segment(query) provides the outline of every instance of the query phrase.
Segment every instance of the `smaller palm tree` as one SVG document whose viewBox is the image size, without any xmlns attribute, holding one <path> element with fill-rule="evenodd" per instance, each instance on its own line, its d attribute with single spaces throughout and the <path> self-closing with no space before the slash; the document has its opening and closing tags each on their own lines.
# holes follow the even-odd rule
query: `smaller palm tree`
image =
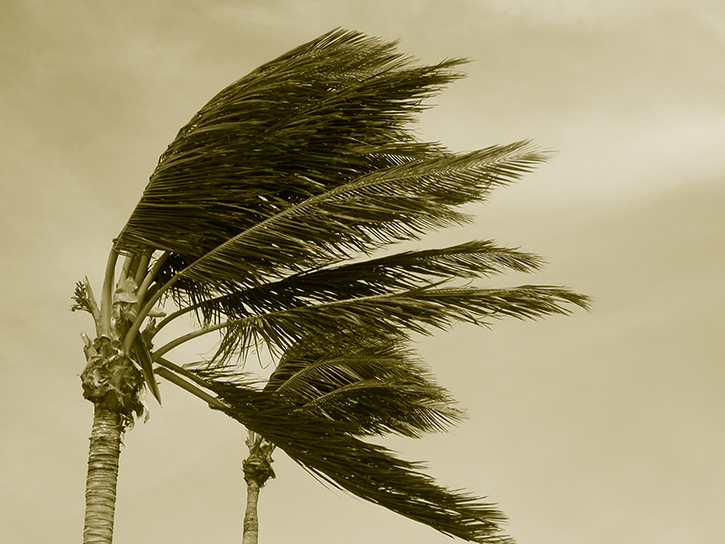
<svg viewBox="0 0 725 544">
<path fill-rule="evenodd" d="M 84 394 L 95 406 L 87 485 L 85 542 L 111 542 L 120 435 L 144 409 L 138 395 L 144 386 L 160 401 L 155 375 L 186 389 L 245 425 L 251 433 L 245 475 L 253 496 L 271 475 L 270 454 L 276 446 L 317 476 L 345 490 L 449 534 L 477 542 L 500 542 L 500 513 L 489 504 L 438 486 L 413 463 L 399 460 L 387 450 L 360 438 L 389 431 L 412 437 L 447 426 L 461 415 L 451 407 L 449 395 L 434 383 L 406 347 L 413 333 L 428 333 L 460 321 L 483 325 L 501 317 L 534 318 L 567 313 L 572 305 L 587 307 L 587 298 L 562 287 L 528 285 L 495 289 L 475 286 L 475 280 L 511 270 L 531 273 L 542 265 L 537 256 L 481 240 L 440 248 L 381 254 L 380 250 L 435 230 L 471 221 L 460 206 L 486 200 L 493 189 L 511 183 L 548 157 L 526 141 L 459 154 L 417 139 L 409 128 L 425 99 L 458 76 L 459 59 L 421 67 L 394 50 L 396 45 L 338 29 L 285 54 L 224 89 L 193 117 L 164 152 L 135 210 L 114 243 L 108 260 L 101 297 L 97 302 L 87 279 L 76 286 L 75 306 L 94 315 L 96 339 L 85 338 L 86 368 L 82 375 Z M 204 365 L 178 365 L 170 360 L 176 347 L 211 333 L 219 336 L 218 350 Z M 279 365 L 264 387 L 256 387 L 243 373 L 244 358 L 264 346 Z M 163 343 L 159 340 L 170 324 L 187 315 L 195 316 L 197 328 Z M 256 531 L 250 512 L 249 537 Z"/>
</svg>

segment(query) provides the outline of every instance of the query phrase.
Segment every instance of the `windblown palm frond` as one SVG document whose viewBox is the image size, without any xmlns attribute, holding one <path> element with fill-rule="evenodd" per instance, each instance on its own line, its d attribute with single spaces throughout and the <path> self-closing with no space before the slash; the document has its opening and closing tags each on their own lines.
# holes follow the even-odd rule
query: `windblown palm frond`
<svg viewBox="0 0 725 544">
<path fill-rule="evenodd" d="M 441 153 L 439 145 L 418 143 L 405 128 L 422 107 L 422 100 L 436 92 L 440 87 L 461 76 L 453 69 L 463 61 L 454 59 L 434 66 L 412 66 L 411 59 L 394 51 L 396 45 L 340 29 L 312 41 L 263 66 L 221 91 L 186 124 L 161 158 L 142 199 L 119 239 L 119 247 L 149 246 L 199 258 L 241 232 L 294 205 L 371 172 Z"/>
<path fill-rule="evenodd" d="M 235 384 L 216 382 L 210 386 L 229 407 L 223 411 L 250 429 L 264 436 L 315 476 L 337 487 L 446 534 L 479 543 L 505 543 L 513 541 L 502 534 L 500 524 L 506 517 L 493 505 L 466 493 L 452 491 L 437 485 L 430 477 L 420 472 L 422 465 L 398 459 L 391 451 L 381 446 L 367 443 L 355 437 L 358 429 L 354 422 L 342 421 L 312 413 L 282 399 L 274 393 L 257 391 Z"/>
<path fill-rule="evenodd" d="M 179 345 L 213 329 L 225 329 L 214 362 L 222 366 L 262 342 L 274 349 L 286 349 L 308 335 L 329 335 L 335 331 L 360 330 L 376 331 L 391 337 L 407 338 L 409 333 L 430 334 L 430 327 L 442 329 L 459 320 L 479 325 L 488 325 L 490 320 L 505 317 L 536 318 L 554 314 L 566 314 L 570 311 L 565 305 L 569 303 L 587 307 L 587 298 L 562 288 L 545 286 L 526 286 L 504 289 L 484 289 L 473 287 L 438 288 L 434 285 L 408 291 L 294 307 L 283 310 L 233 319 L 180 337 L 157 350 L 158 355 L 162 355 Z"/>
<path fill-rule="evenodd" d="M 462 156 L 448 155 L 430 160 L 414 161 L 368 173 L 347 183 L 293 205 L 231 237 L 178 272 L 182 277 L 218 285 L 224 281 L 234 282 L 241 287 L 251 287 L 267 281 L 370 252 L 391 243 L 418 238 L 420 234 L 466 222 L 470 218 L 455 208 L 470 201 L 483 200 L 493 186 L 505 183 L 542 158 L 522 143 L 503 148 L 487 149 Z"/>
<path fill-rule="evenodd" d="M 224 404 L 221 409 L 249 429 L 263 436 L 315 476 L 337 487 L 447 534 L 476 542 L 507 542 L 498 524 L 506 518 L 493 505 L 464 493 L 451 491 L 439 486 L 421 471 L 422 465 L 398 459 L 389 449 L 361 441 L 360 436 L 394 433 L 417 438 L 424 433 L 444 430 L 461 419 L 464 414 L 452 407 L 453 400 L 446 390 L 432 382 L 427 371 L 408 349 L 388 337 L 368 334 L 363 331 L 349 331 L 345 338 L 307 337 L 286 351 L 262 391 L 251 386 L 247 376 L 203 366 L 193 369 L 193 374 L 207 388 L 215 392 Z"/>
<path fill-rule="evenodd" d="M 172 252 L 166 268 L 178 277 L 173 290 L 206 297 L 210 289 L 246 288 L 370 251 L 392 242 L 416 238 L 419 234 L 468 220 L 455 206 L 485 198 L 493 187 L 513 181 L 546 157 L 524 142 L 458 155 L 446 151 L 438 145 L 418 142 L 408 128 L 413 114 L 423 109 L 420 101 L 460 75 L 452 69 L 462 61 L 452 60 L 433 66 L 413 67 L 411 59 L 394 52 L 394 46 L 353 32 L 334 31 L 268 64 L 222 91 L 194 117 L 165 152 L 140 201 L 117 240 L 117 249 L 131 253 L 152 250 Z"/>
<path fill-rule="evenodd" d="M 541 266 L 542 261 L 538 256 L 511 249 L 498 247 L 492 241 L 473 241 L 446 248 L 403 252 L 374 259 L 310 270 L 248 289 L 232 289 L 229 293 L 204 297 L 198 296 L 181 299 L 177 301 L 183 312 L 196 311 L 201 317 L 201 321 L 207 325 L 228 319 L 241 318 L 251 315 L 262 314 L 313 304 L 360 298 L 416 288 L 443 280 L 464 279 L 473 279 L 502 273 L 506 271 L 532 272 Z M 172 278 L 166 272 L 158 279 L 163 284 Z"/>
<path fill-rule="evenodd" d="M 282 396 L 285 402 L 298 406 L 298 411 L 350 424 L 357 436 L 392 433 L 416 438 L 427 432 L 441 431 L 462 419 L 463 413 L 452 407 L 453 399 L 445 389 L 432 382 L 432 378 L 421 362 L 415 359 L 411 352 L 388 338 L 379 339 L 375 342 L 363 342 L 359 335 L 349 335 L 345 338 L 309 337 L 297 343 L 284 354 L 263 390 Z"/>
</svg>

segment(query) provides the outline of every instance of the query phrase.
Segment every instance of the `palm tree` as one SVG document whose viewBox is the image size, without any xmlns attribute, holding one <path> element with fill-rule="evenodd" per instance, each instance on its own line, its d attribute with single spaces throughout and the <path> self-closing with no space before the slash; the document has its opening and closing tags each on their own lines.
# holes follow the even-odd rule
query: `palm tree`
<svg viewBox="0 0 725 544">
<path fill-rule="evenodd" d="M 478 542 L 503 541 L 498 523 L 503 516 L 491 505 L 438 486 L 413 463 L 400 460 L 383 448 L 365 442 L 361 437 L 390 432 L 411 436 L 439 429 L 459 419 L 446 391 L 434 384 L 407 348 L 412 333 L 428 334 L 460 321 L 482 325 L 500 317 L 533 318 L 568 313 L 571 305 L 587 307 L 587 298 L 562 287 L 532 286 L 492 289 L 477 287 L 474 280 L 510 270 L 532 272 L 543 263 L 537 256 L 478 240 L 444 248 L 378 253 L 382 249 L 471 219 L 459 207 L 487 199 L 492 189 L 512 182 L 548 157 L 526 141 L 467 153 L 452 153 L 439 145 L 418 140 L 410 126 L 428 98 L 457 77 L 462 58 L 420 67 L 390 44 L 352 31 L 335 30 L 266 64 L 220 92 L 185 125 L 161 157 L 137 206 L 111 248 L 99 302 L 87 279 L 76 286 L 74 307 L 93 314 L 97 338 L 84 337 L 87 365 L 82 375 L 84 396 L 95 405 L 87 484 L 84 542 L 111 542 L 120 436 L 144 410 L 138 396 L 144 386 L 160 401 L 155 374 L 189 391 L 242 423 L 250 433 L 250 455 L 244 471 L 251 491 L 249 538 L 254 538 L 254 500 L 269 471 L 270 453 L 276 446 L 315 475 L 357 495 L 451 535 Z M 208 334 L 218 334 L 218 350 L 203 364 L 180 366 L 169 360 L 172 349 Z M 262 388 L 242 372 L 246 355 L 266 348 L 278 365 Z M 198 327 L 157 347 L 158 332 L 184 316 L 194 316 Z"/>
</svg>

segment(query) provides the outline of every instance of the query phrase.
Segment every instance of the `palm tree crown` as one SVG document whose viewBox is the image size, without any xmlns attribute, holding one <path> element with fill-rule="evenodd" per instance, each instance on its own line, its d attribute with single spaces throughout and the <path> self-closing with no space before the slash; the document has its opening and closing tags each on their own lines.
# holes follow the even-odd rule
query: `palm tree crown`
<svg viewBox="0 0 725 544">
<path fill-rule="evenodd" d="M 102 309 L 97 310 L 85 284 L 76 291 L 77 304 L 96 313 L 100 337 L 134 362 L 149 390 L 159 398 L 154 372 L 198 394 L 276 446 L 315 475 L 350 492 L 451 535 L 478 542 L 504 541 L 498 525 L 503 516 L 493 506 L 464 493 L 445 490 L 419 471 L 419 465 L 400 460 L 384 448 L 364 442 L 361 437 L 392 432 L 413 437 L 447 427 L 461 418 L 448 393 L 436 384 L 408 347 L 409 335 L 446 327 L 457 321 L 485 324 L 499 317 L 533 318 L 568 313 L 571 304 L 586 307 L 588 298 L 561 287 L 533 286 L 493 289 L 475 286 L 475 280 L 508 271 L 535 272 L 543 262 L 537 256 L 481 240 L 436 249 L 410 250 L 380 255 L 381 248 L 471 220 L 460 206 L 486 200 L 494 188 L 511 183 L 548 157 L 526 141 L 465 153 L 453 153 L 438 144 L 422 142 L 413 133 L 412 124 L 427 98 L 462 75 L 458 70 L 463 58 L 422 67 L 387 43 L 352 31 L 335 30 L 266 64 L 221 91 L 186 124 L 162 156 L 141 199 L 113 246 Z M 213 331 L 221 335 L 216 355 L 202 364 L 178 366 L 166 357 L 175 347 Z M 264 344 L 276 358 L 277 367 L 263 388 L 251 382 L 242 370 L 245 355 Z M 156 333 L 185 313 L 197 317 L 199 328 L 155 348 Z M 161 317 L 157 306 L 172 301 L 177 311 Z M 118 281 L 114 275 L 116 254 L 126 256 Z M 109 286 L 117 285 L 113 300 Z"/>
</svg>

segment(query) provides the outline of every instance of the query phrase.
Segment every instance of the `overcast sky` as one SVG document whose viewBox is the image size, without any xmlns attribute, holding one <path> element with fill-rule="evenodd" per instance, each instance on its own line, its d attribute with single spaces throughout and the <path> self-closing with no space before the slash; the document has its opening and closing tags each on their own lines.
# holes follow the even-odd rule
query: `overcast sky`
<svg viewBox="0 0 725 544">
<path fill-rule="evenodd" d="M 511 517 L 507 528 L 520 544 L 720 544 L 725 534 L 725 351 L 722 310 L 725 299 L 725 4 L 720 0 L 230 0 L 78 1 L 3 0 L 0 10 L 0 300 L 0 540 L 17 543 L 80 543 L 91 404 L 82 398 L 78 376 L 84 367 L 80 331 L 93 332 L 89 317 L 68 312 L 74 283 L 87 274 L 98 289 L 111 241 L 122 229 L 160 155 L 182 125 L 221 88 L 283 52 L 339 26 L 400 42 L 399 48 L 427 63 L 468 55 L 467 78 L 445 90 L 419 124 L 422 137 L 462 151 L 529 138 L 558 152 L 555 159 L 512 187 L 497 191 L 472 226 L 432 236 L 430 247 L 481 237 L 540 254 L 551 264 L 541 274 L 504 278 L 509 283 L 564 284 L 595 298 L 594 310 L 537 322 L 499 322 L 490 330 L 461 325 L 420 342 L 421 353 L 471 417 L 455 431 L 418 440 L 389 441 L 405 458 L 428 461 L 429 470 L 442 484 L 489 496 Z M 244 497 L 241 469 L 244 432 L 238 425 L 162 383 L 163 409 L 151 402 L 151 419 L 128 432 L 121 458 L 116 525 L 117 544 L 240 542 Z M 275 466 L 278 476 L 263 489 L 260 503 L 261 543 L 445 543 L 451 540 L 430 529 L 322 486 L 278 451 Z"/>
</svg>

